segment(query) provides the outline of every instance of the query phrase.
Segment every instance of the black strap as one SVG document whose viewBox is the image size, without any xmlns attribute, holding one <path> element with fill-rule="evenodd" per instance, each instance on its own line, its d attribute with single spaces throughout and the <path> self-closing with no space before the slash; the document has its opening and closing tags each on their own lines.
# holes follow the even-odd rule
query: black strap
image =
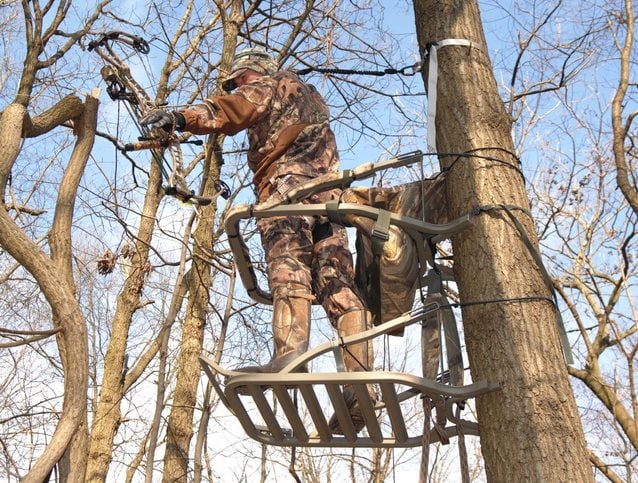
<svg viewBox="0 0 638 483">
<path fill-rule="evenodd" d="M 557 298 L 551 277 L 547 271 L 541 258 L 528 236 L 525 229 L 518 219 L 513 215 L 513 210 L 518 210 L 530 215 L 528 210 L 511 205 L 489 205 L 491 206 L 480 207 L 477 211 L 489 211 L 495 209 L 500 209 L 504 211 L 512 221 L 519 232 L 522 240 L 539 269 L 546 285 L 551 294 L 553 299 L 556 317 L 556 322 L 559 334 L 560 341 L 567 364 L 574 364 L 573 356 L 565 328 L 563 320 L 558 307 Z"/>
<path fill-rule="evenodd" d="M 298 69 L 294 72 L 298 75 L 305 75 L 314 72 L 325 74 L 359 75 L 381 76 L 397 74 L 408 76 L 412 76 L 421 70 L 421 63 L 415 63 L 417 64 L 408 65 L 401 68 L 386 68 L 382 70 L 341 69 L 335 68 L 308 67 L 303 69 Z"/>
</svg>

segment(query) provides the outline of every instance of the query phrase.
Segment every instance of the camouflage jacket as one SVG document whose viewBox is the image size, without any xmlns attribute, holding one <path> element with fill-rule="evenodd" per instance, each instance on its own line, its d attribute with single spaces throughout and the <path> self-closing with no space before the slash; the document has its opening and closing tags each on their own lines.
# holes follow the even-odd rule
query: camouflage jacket
<svg viewBox="0 0 638 483">
<path fill-rule="evenodd" d="M 223 133 L 231 136 L 247 128 L 249 141 L 248 163 L 254 174 L 254 181 L 258 194 L 262 193 L 275 178 L 290 174 L 316 177 L 338 169 L 338 155 L 334 135 L 328 124 L 329 112 L 325 102 L 314 87 L 304 83 L 291 71 L 281 71 L 271 76 L 263 76 L 248 84 L 240 87 L 232 94 L 224 96 L 214 96 L 205 100 L 204 104 L 182 111 L 186 122 L 184 130 L 197 134 Z"/>
</svg>

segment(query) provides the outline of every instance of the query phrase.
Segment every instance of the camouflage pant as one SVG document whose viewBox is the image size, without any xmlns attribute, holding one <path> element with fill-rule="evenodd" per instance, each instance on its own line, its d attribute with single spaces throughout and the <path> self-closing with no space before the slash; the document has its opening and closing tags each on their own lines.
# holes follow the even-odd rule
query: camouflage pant
<svg viewBox="0 0 638 483">
<path fill-rule="evenodd" d="M 346 312 L 366 309 L 355 285 L 352 255 L 349 251 L 347 233 L 343 226 L 328 222 L 322 223 L 313 217 L 290 216 L 292 217 L 274 217 L 261 219 L 257 222 L 266 256 L 270 289 L 274 297 L 305 296 L 312 293 L 323 306 L 332 324 L 336 327 L 338 318 Z M 312 196 L 307 202 L 322 203 L 339 196 L 339 189 Z"/>
</svg>

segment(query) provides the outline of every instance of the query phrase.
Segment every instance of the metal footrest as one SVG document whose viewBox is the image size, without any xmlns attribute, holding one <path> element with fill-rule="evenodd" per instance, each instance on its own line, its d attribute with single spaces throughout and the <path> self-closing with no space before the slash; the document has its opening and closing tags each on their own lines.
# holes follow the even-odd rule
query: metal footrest
<svg viewBox="0 0 638 483">
<path fill-rule="evenodd" d="M 200 357 L 201 364 L 223 402 L 237 418 L 249 437 L 264 444 L 293 447 L 414 447 L 423 445 L 423 432 L 411 433 L 405 419 L 414 415 L 414 398 L 424 395 L 431 399 L 443 401 L 449 409 L 454 402 L 461 402 L 473 397 L 499 389 L 498 385 L 484 381 L 464 386 L 452 387 L 406 373 L 392 372 L 294 373 L 250 374 L 226 370 L 207 358 Z M 356 435 L 343 394 L 344 385 L 350 386 L 354 391 L 366 427 Z M 448 420 L 454 424 L 443 428 L 449 437 L 460 433 L 478 435 L 477 423 L 454 419 L 450 409 Z M 333 434 L 328 425 L 329 416 L 336 413 L 344 435 Z M 372 401 L 368 395 L 368 387 L 374 388 L 378 395 L 377 401 Z M 442 438 L 434 431 L 429 442 L 437 442 Z M 220 376 L 226 379 L 224 383 L 220 382 Z"/>
</svg>

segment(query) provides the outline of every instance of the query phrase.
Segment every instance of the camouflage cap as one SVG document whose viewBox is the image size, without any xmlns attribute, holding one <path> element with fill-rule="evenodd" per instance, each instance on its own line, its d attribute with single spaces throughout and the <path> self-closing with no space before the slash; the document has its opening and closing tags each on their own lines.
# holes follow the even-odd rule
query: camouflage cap
<svg viewBox="0 0 638 483">
<path fill-rule="evenodd" d="M 248 69 L 266 75 L 274 74 L 277 70 L 277 65 L 273 58 L 260 48 L 250 48 L 239 52 L 235 57 L 231 68 L 231 72 L 227 79 L 222 84 L 222 88 L 226 91 L 231 91 L 237 87 L 235 80 Z"/>
</svg>

